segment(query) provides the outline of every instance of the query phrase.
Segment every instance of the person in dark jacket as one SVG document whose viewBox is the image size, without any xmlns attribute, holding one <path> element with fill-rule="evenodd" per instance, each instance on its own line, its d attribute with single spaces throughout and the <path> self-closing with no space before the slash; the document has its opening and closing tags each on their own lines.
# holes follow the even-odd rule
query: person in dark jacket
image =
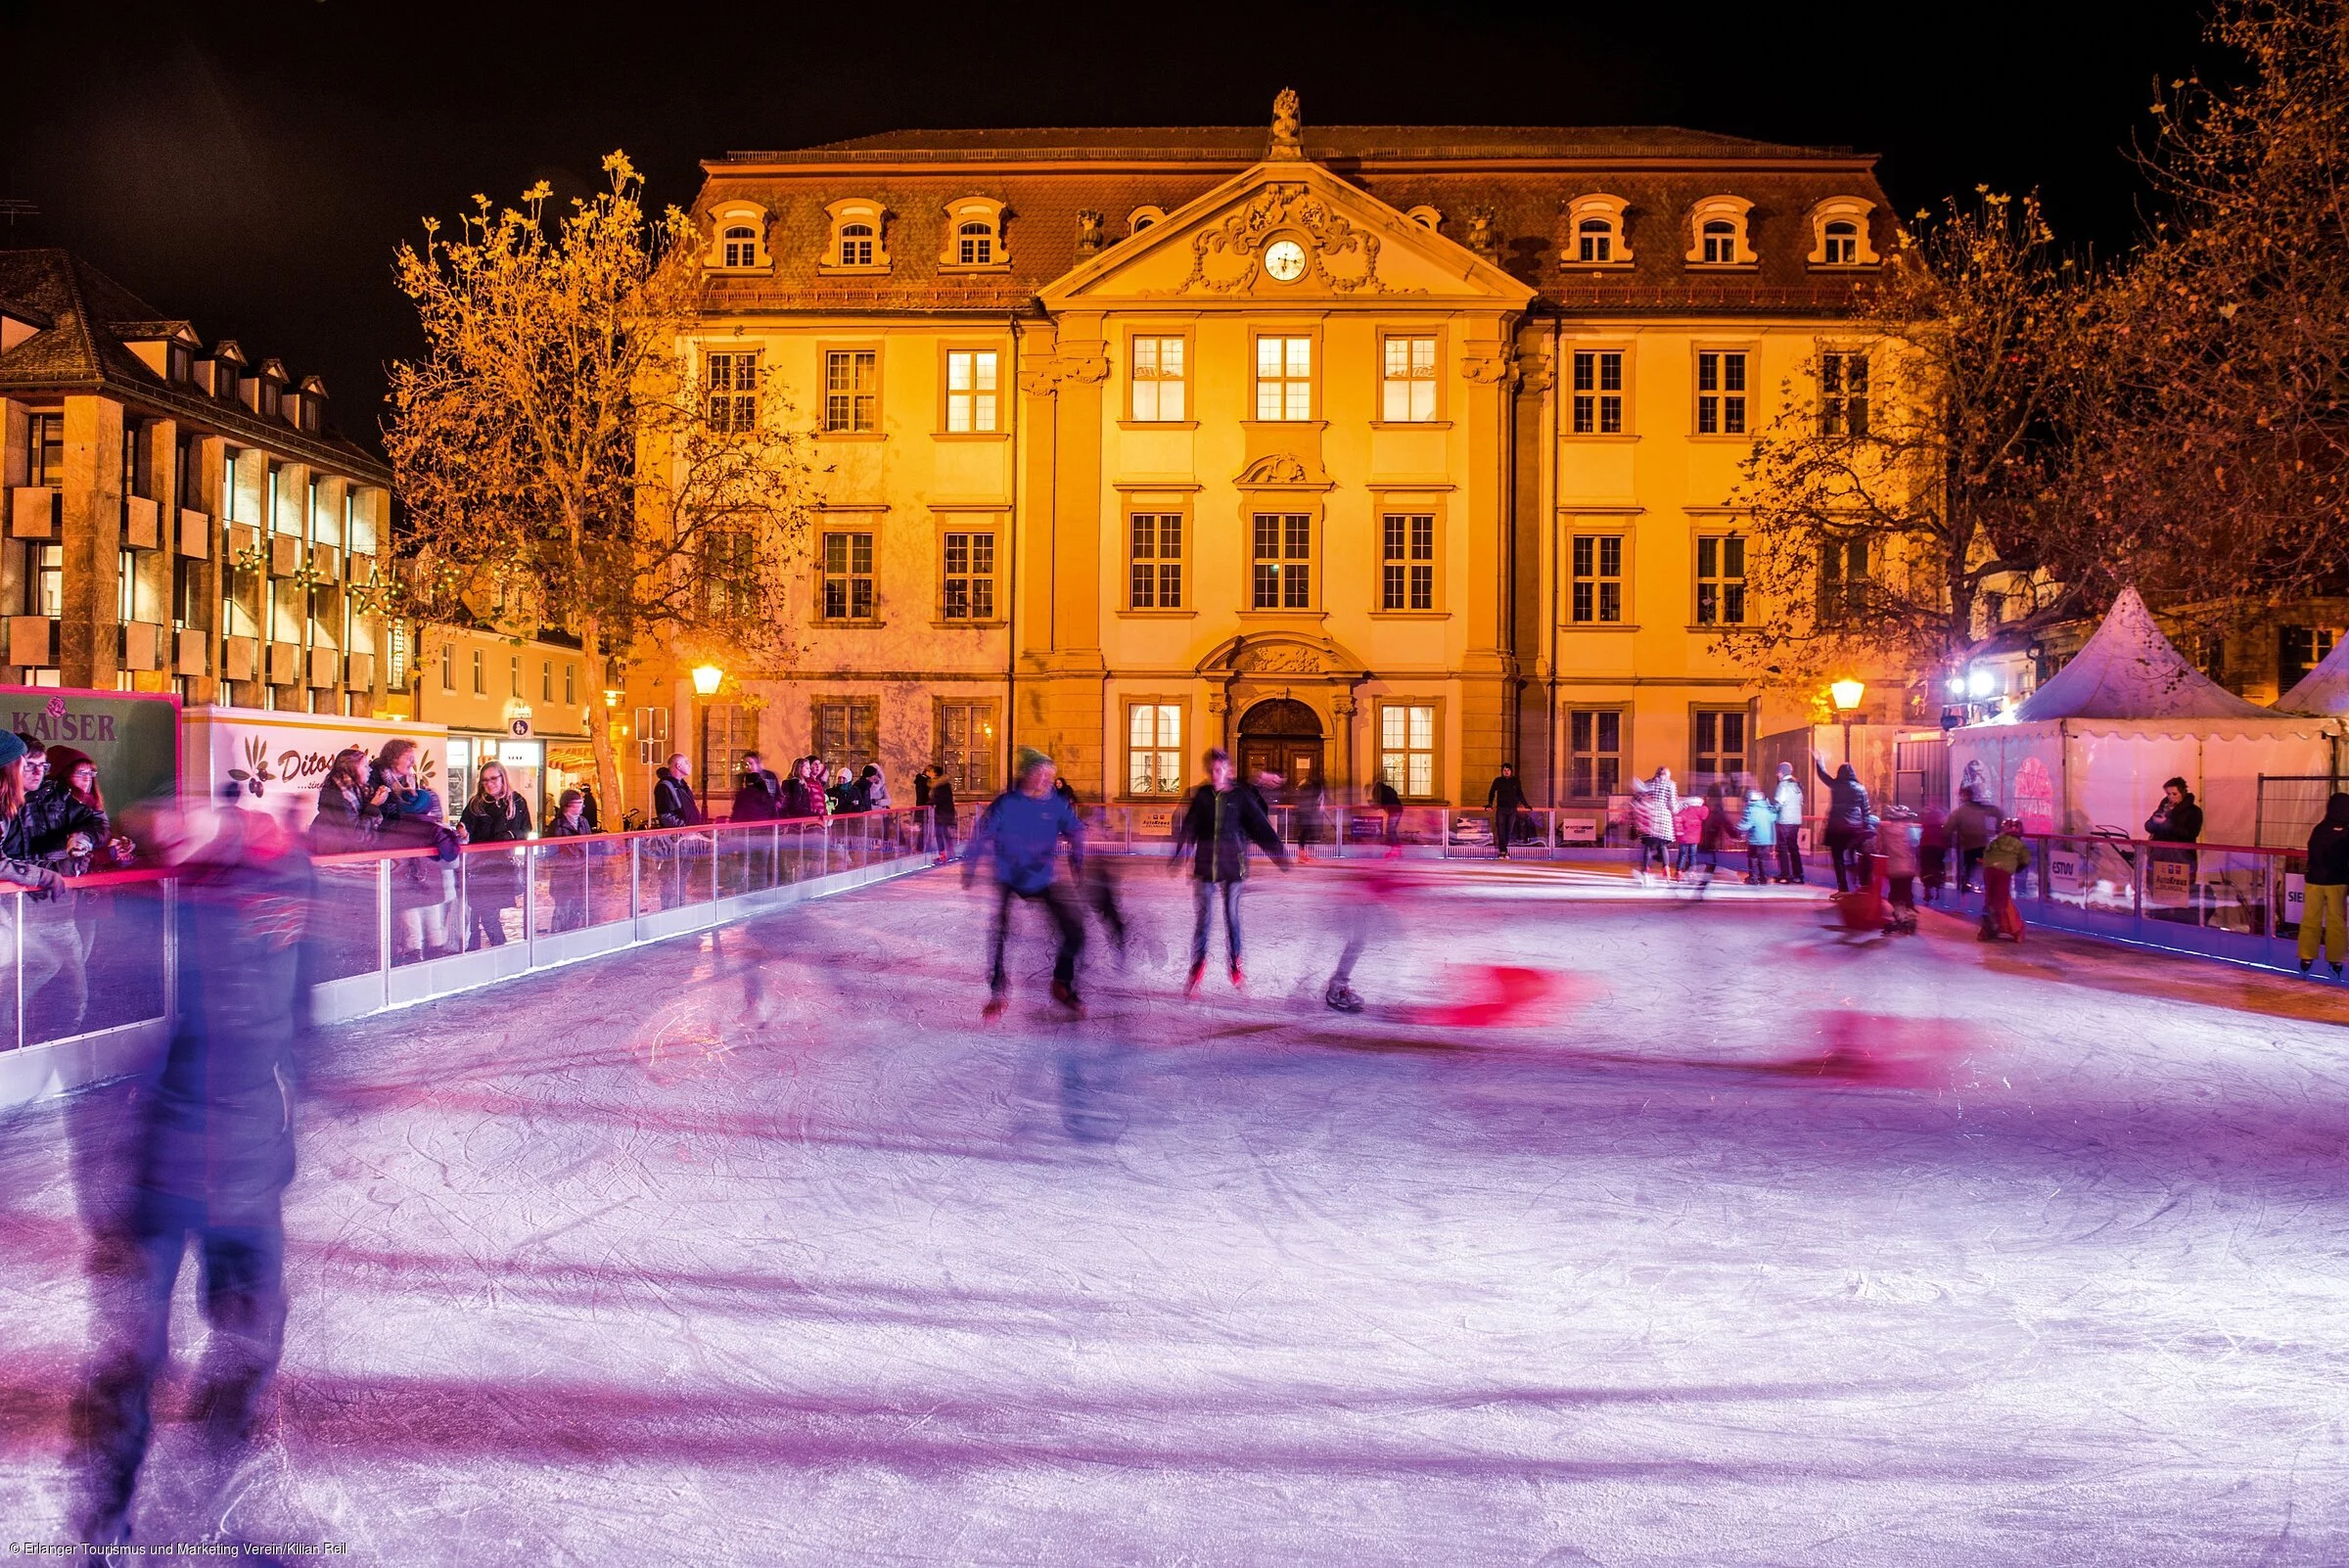
<svg viewBox="0 0 2349 1568">
<path fill-rule="evenodd" d="M 981 859 L 990 859 L 997 892 L 986 1018 L 997 1017 L 1006 1007 L 1007 977 L 1004 960 L 1011 901 L 1042 902 L 1058 933 L 1051 995 L 1066 1008 L 1082 1017 L 1082 1005 L 1075 982 L 1084 943 L 1083 919 L 1070 889 L 1056 876 L 1060 843 L 1067 842 L 1073 874 L 1081 879 L 1084 861 L 1083 828 L 1074 809 L 1054 790 L 1056 768 L 1051 759 L 1033 749 L 1021 748 L 1016 764 L 1016 786 L 998 796 L 981 815 L 965 864 L 963 887 L 973 886 Z"/>
<path fill-rule="evenodd" d="M 355 853 L 367 847 L 382 822 L 381 807 L 371 800 L 368 790 L 368 757 L 363 748 L 349 747 L 337 754 L 317 793 L 317 807 L 310 829 L 310 844 L 313 854 Z"/>
<path fill-rule="evenodd" d="M 1369 803 L 1372 807 L 1382 812 L 1381 837 L 1389 857 L 1400 857 L 1403 802 L 1393 783 L 1383 773 L 1372 780 L 1369 791 Z"/>
<path fill-rule="evenodd" d="M 930 797 L 940 864 L 951 860 L 956 854 L 958 827 L 957 801 L 951 777 L 943 767 L 935 768 Z"/>
<path fill-rule="evenodd" d="M 746 753 L 730 811 L 730 820 L 737 823 L 762 822 L 776 819 L 780 813 L 781 786 L 775 774 L 763 768 L 760 753 Z"/>
<path fill-rule="evenodd" d="M 1488 801 L 1497 857 L 1507 858 L 1514 839 L 1518 814 L 1526 806 L 1525 796 L 1511 764 L 1503 763 L 1489 788 Z"/>
<path fill-rule="evenodd" d="M 665 765 L 657 769 L 653 800 L 656 827 L 697 826 L 703 819 L 690 780 L 690 760 L 682 753 L 670 755 Z"/>
<path fill-rule="evenodd" d="M 2172 777 L 2163 785 L 2163 798 L 2143 824 L 2147 839 L 2156 843 L 2196 844 L 2203 829 L 2204 813 L 2183 777 Z"/>
<path fill-rule="evenodd" d="M 1821 781 L 1829 787 L 1829 801 L 1823 816 L 1823 841 L 1833 865 L 1838 892 L 1850 892 L 1855 878 L 1862 877 L 1857 851 L 1869 832 L 1869 796 L 1851 763 L 1845 761 L 1831 776 L 1814 753 L 1815 767 Z"/>
<path fill-rule="evenodd" d="M 464 855 L 467 948 L 503 945 L 507 940 L 502 915 L 521 901 L 521 852 L 497 851 Z M 528 801 L 514 791 L 504 765 L 491 761 L 482 766 L 474 795 L 460 817 L 468 844 L 519 844 L 530 838 L 533 824 Z"/>
<path fill-rule="evenodd" d="M 1172 866 L 1178 871 L 1188 852 L 1195 894 L 1195 924 L 1186 992 L 1194 994 L 1205 970 L 1214 903 L 1221 898 L 1225 930 L 1229 980 L 1236 988 L 1244 982 L 1240 897 L 1248 871 L 1248 845 L 1252 841 L 1285 872 L 1290 868 L 1285 852 L 1256 791 L 1241 783 L 1229 754 L 1220 747 L 1207 750 L 1204 759 L 1210 781 L 1195 788 L 1177 828 L 1172 854 Z"/>
<path fill-rule="evenodd" d="M 932 807 L 932 784 L 940 769 L 933 765 L 918 770 L 914 777 L 913 785 L 914 791 L 913 804 L 917 812 Z M 934 812 L 930 817 L 922 818 L 920 852 L 936 854 L 938 848 Z"/>
<path fill-rule="evenodd" d="M 25 835 L 34 857 L 69 878 L 129 865 L 134 846 L 112 829 L 93 758 L 70 746 L 47 748 L 48 777 L 26 802 Z M 102 922 L 112 909 L 113 895 L 96 889 L 62 889 L 54 896 L 64 922 L 56 934 L 71 939 L 62 944 L 56 998 L 44 998 L 44 1013 L 56 1009 L 52 1024 L 75 1032 L 87 1018 L 90 973 Z"/>
<path fill-rule="evenodd" d="M 201 1310 L 209 1331 L 191 1405 L 207 1461 L 223 1474 L 260 1430 L 281 1352 L 286 1313 L 281 1197 L 294 1173 L 294 1048 L 307 1010 L 302 946 L 313 890 L 309 862 L 299 840 L 264 812 L 225 808 L 186 813 L 159 810 L 149 844 L 179 863 L 176 1003 L 166 1049 L 136 1100 L 131 1190 L 102 1218 L 96 1255 L 110 1264 L 93 1294 L 93 1355 L 72 1404 L 72 1527 L 81 1542 L 112 1545 L 127 1539 L 132 1499 L 152 1430 L 150 1389 L 168 1363 L 172 1292 L 191 1237 L 202 1259 Z"/>
<path fill-rule="evenodd" d="M 2336 981 L 2344 977 L 2344 962 L 2349 959 L 2349 793 L 2337 792 L 2330 795 L 2325 816 L 2309 838 L 2304 885 L 2304 908 L 2299 928 L 2298 950 L 2300 972 L 2308 975 L 2321 951 L 2327 960 Z"/>
<path fill-rule="evenodd" d="M 585 924 L 590 852 L 585 846 L 568 846 L 542 853 L 553 899 L 552 930 L 559 932 L 577 929 Z M 542 829 L 542 839 L 553 840 L 589 837 L 596 832 L 585 816 L 585 794 L 580 789 L 567 789 L 560 795 L 557 810 Z"/>
</svg>

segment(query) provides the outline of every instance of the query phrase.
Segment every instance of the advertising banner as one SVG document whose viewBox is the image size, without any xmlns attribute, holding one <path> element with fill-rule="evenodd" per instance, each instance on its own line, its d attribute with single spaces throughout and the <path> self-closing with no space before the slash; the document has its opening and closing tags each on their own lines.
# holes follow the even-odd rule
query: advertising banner
<svg viewBox="0 0 2349 1568">
<path fill-rule="evenodd" d="M 420 753 L 419 779 L 442 796 L 445 818 L 453 822 L 463 804 L 447 802 L 447 744 L 445 727 L 396 720 L 211 707 L 186 710 L 180 727 L 183 793 L 190 799 L 225 800 L 233 796 L 244 807 L 266 809 L 297 831 L 305 831 L 315 813 L 317 793 L 338 752 L 354 745 L 374 756 L 394 736 L 415 741 Z"/>
<path fill-rule="evenodd" d="M 90 756 L 99 769 L 100 787 L 111 810 L 118 810 L 145 798 L 173 795 L 179 778 L 175 740 L 179 702 L 171 695 L 0 685 L 9 729 L 41 741 L 45 746 L 70 746 Z"/>
<path fill-rule="evenodd" d="M 1594 846 L 1600 843 L 1604 824 L 1603 814 L 1593 811 L 1560 811 L 1557 817 L 1558 841 L 1562 846 Z"/>
<path fill-rule="evenodd" d="M 2050 845 L 2048 851 L 2048 870 L 2050 893 L 2062 897 L 2077 897 L 2082 892 L 2085 867 L 2083 854 L 2077 845 Z"/>
<path fill-rule="evenodd" d="M 2297 927 L 2302 921 L 2305 908 L 2305 876 L 2301 873 L 2286 873 L 2284 881 L 2282 923 Z"/>
</svg>

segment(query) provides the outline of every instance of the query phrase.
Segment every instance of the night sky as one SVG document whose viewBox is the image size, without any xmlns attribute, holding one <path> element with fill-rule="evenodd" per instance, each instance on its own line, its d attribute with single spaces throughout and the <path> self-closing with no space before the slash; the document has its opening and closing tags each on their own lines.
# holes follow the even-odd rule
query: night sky
<svg viewBox="0 0 2349 1568">
<path fill-rule="evenodd" d="M 0 231 L 0 243 L 69 246 L 166 313 L 326 380 L 346 432 L 373 439 L 387 360 L 414 350 L 414 329 L 391 284 L 390 254 L 427 212 L 454 214 L 474 191 L 507 199 L 540 177 L 569 194 L 594 182 L 601 154 L 623 146 L 648 172 L 656 201 L 690 203 L 701 158 L 918 126 L 1266 123 L 1278 87 L 1298 87 L 1308 129 L 1319 123 L 1668 124 L 1881 153 L 1882 180 L 1904 212 L 1976 186 L 2043 189 L 2061 236 L 2108 254 L 2138 232 L 2144 193 L 2126 153 L 2149 124 L 2150 84 L 2197 64 L 2202 6 L 2152 0 L 2110 10 L 2037 0 L 1901 8 L 1881 3 L 1377 6 L 972 3 L 933 16 L 901 4 L 642 5 L 622 10 L 482 0 L 221 0 L 184 4 L 0 0 L 0 191 L 40 208 Z"/>
</svg>

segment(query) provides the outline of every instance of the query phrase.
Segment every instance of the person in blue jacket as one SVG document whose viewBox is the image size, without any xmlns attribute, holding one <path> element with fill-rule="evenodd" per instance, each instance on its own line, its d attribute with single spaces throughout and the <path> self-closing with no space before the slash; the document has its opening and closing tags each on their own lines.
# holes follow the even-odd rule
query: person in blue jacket
<svg viewBox="0 0 2349 1568">
<path fill-rule="evenodd" d="M 1084 943 L 1083 921 L 1071 888 L 1057 877 L 1059 844 L 1066 839 L 1073 875 L 1082 875 L 1084 855 L 1082 823 L 1065 798 L 1053 792 L 1057 769 L 1051 759 L 1031 748 L 1021 748 L 1016 760 L 1016 785 L 995 798 L 979 818 L 965 861 L 964 887 L 973 885 L 981 858 L 990 860 L 997 891 L 987 1017 L 999 1016 L 1006 1004 L 1007 978 L 1004 961 L 1010 908 L 1014 899 L 1042 903 L 1059 935 L 1051 994 L 1061 1005 L 1082 1017 L 1082 1005 L 1076 985 L 1078 964 Z"/>
</svg>

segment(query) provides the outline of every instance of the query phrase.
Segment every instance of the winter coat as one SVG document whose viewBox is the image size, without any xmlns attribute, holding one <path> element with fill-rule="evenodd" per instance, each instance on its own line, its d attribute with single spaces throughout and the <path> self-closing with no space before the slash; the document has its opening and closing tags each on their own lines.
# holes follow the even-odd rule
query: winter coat
<svg viewBox="0 0 2349 1568">
<path fill-rule="evenodd" d="M 2189 844 L 2197 843 L 2203 827 L 2203 810 L 2188 791 L 2184 802 L 2173 807 L 2165 798 L 2144 823 L 2146 838 L 2155 842 Z"/>
<path fill-rule="evenodd" d="M 564 814 L 560 811 L 550 818 L 540 834 L 543 839 L 550 839 L 591 836 L 597 831 L 593 824 L 587 821 L 583 809 L 579 817 L 577 826 L 572 826 Z"/>
<path fill-rule="evenodd" d="M 1277 863 L 1285 863 L 1285 851 L 1255 789 L 1235 782 L 1229 790 L 1217 790 L 1213 784 L 1201 784 L 1193 792 L 1175 835 L 1172 857 L 1179 862 L 1187 850 L 1192 853 L 1194 880 L 1219 883 L 1244 881 L 1248 873 L 1247 844 L 1252 841 Z"/>
<path fill-rule="evenodd" d="M 824 816 L 823 796 L 805 779 L 795 774 L 781 785 L 776 804 L 776 816 L 781 819 L 801 819 Z"/>
<path fill-rule="evenodd" d="M 1798 779 L 1789 774 L 1777 782 L 1772 800 L 1774 820 L 1791 831 L 1800 825 L 1803 818 L 1805 806 L 1804 791 Z"/>
<path fill-rule="evenodd" d="M 2349 823 L 2336 823 L 2326 819 L 2313 831 L 2308 844 L 2305 883 L 2310 886 L 2349 886 Z"/>
<path fill-rule="evenodd" d="M 1949 812 L 1945 820 L 1945 833 L 1949 843 L 1963 852 L 1983 849 L 1997 831 L 2000 814 L 1995 807 L 1977 801 L 1962 802 Z"/>
<path fill-rule="evenodd" d="M 930 773 L 926 770 L 916 774 L 914 782 L 914 805 L 917 809 L 932 805 L 933 784 Z"/>
<path fill-rule="evenodd" d="M 2021 836 L 2011 833 L 2002 833 L 1985 848 L 1982 859 L 1983 866 L 2017 873 L 2030 862 L 2031 849 Z"/>
<path fill-rule="evenodd" d="M 667 765 L 657 769 L 653 800 L 656 827 L 697 826 L 703 818 L 690 782 L 677 776 Z"/>
<path fill-rule="evenodd" d="M 438 793 L 429 788 L 401 786 L 379 768 L 371 768 L 365 795 L 371 801 L 379 788 L 391 791 L 377 810 L 380 820 L 375 847 L 388 851 L 433 848 L 453 858 L 454 837 L 443 824 L 442 809 Z M 448 872 L 438 859 L 411 858 L 395 862 L 392 871 L 393 907 L 400 910 L 438 905 L 453 893 Z"/>
<path fill-rule="evenodd" d="M 30 795 L 20 814 L 20 832 L 30 857 L 68 876 L 77 876 L 93 869 L 93 861 L 112 862 L 104 848 L 111 833 L 107 816 L 76 797 L 66 780 L 53 776 Z M 75 832 L 87 837 L 95 849 L 88 854 L 69 854 L 67 845 Z"/>
<path fill-rule="evenodd" d="M 1642 837 L 1671 840 L 1675 837 L 1674 822 L 1678 807 L 1678 790 L 1670 780 L 1642 779 L 1634 782 L 1633 813 L 1635 825 Z"/>
<path fill-rule="evenodd" d="M 1774 848 L 1777 823 L 1776 810 L 1772 799 L 1757 793 L 1748 796 L 1741 827 L 1750 848 L 1763 849 Z"/>
<path fill-rule="evenodd" d="M 1372 782 L 1369 793 L 1369 802 L 1372 807 L 1390 811 L 1401 809 L 1403 804 L 1400 796 L 1391 783 L 1382 776 Z"/>
<path fill-rule="evenodd" d="M 1064 838 L 1069 844 L 1073 870 L 1081 873 L 1083 856 L 1083 828 L 1075 810 L 1056 795 L 1047 795 L 1039 800 L 1014 788 L 998 796 L 982 814 L 965 864 L 964 882 L 967 887 L 975 878 L 979 859 L 991 855 L 994 880 L 1015 893 L 1031 896 L 1041 893 L 1053 883 L 1059 844 Z"/>
<path fill-rule="evenodd" d="M 1918 848 L 1921 828 L 1917 822 L 1887 821 L 1880 824 L 1876 837 L 1877 852 L 1884 856 L 1887 876 L 1916 876 L 1919 866 Z"/>
<path fill-rule="evenodd" d="M 1843 770 L 1830 776 L 1822 765 L 1818 765 L 1819 776 L 1829 786 L 1829 801 L 1824 815 L 1824 828 L 1827 833 L 1857 836 L 1866 833 L 1870 814 L 1868 793 L 1855 775 L 1847 775 Z"/>
<path fill-rule="evenodd" d="M 1679 844 L 1694 846 L 1701 842 L 1706 814 L 1706 807 L 1701 798 L 1687 797 L 1681 802 L 1674 814 L 1674 836 Z"/>
<path fill-rule="evenodd" d="M 931 786 L 929 802 L 934 813 L 934 821 L 941 829 L 950 831 L 957 825 L 957 810 L 955 797 L 951 781 L 942 776 Z"/>
<path fill-rule="evenodd" d="M 1920 818 L 1918 825 L 1918 846 L 1921 853 L 1938 858 L 1945 854 L 1948 847 L 1948 838 L 1945 813 L 1928 805 Z"/>
<path fill-rule="evenodd" d="M 1699 849 L 1710 854 L 1730 847 L 1728 842 L 1737 830 L 1737 819 L 1729 815 L 1726 797 L 1708 802 L 1699 837 Z"/>
<path fill-rule="evenodd" d="M 867 810 L 888 810 L 892 808 L 892 797 L 884 775 L 877 773 L 868 778 L 860 780 L 859 786 L 863 804 L 861 808 Z"/>
<path fill-rule="evenodd" d="M 370 798 L 365 783 L 347 786 L 331 776 L 318 788 L 316 812 L 309 830 L 311 852 L 319 855 L 357 852 L 370 846 L 382 819 L 379 810 L 368 804 Z"/>
<path fill-rule="evenodd" d="M 530 838 L 532 827 L 532 819 L 528 801 L 510 792 L 503 807 L 487 797 L 477 795 L 464 810 L 461 821 L 470 842 L 475 844 L 519 842 Z"/>
<path fill-rule="evenodd" d="M 779 815 L 780 785 L 772 771 L 760 769 L 745 771 L 741 776 L 730 809 L 730 819 L 735 822 L 756 822 L 773 820 Z"/>
<path fill-rule="evenodd" d="M 37 820 L 22 806 L 17 812 L 0 824 L 0 881 L 38 890 L 32 897 L 42 898 L 57 891 L 61 884 L 60 874 L 55 868 L 40 861 L 31 852 L 31 831 Z"/>
<path fill-rule="evenodd" d="M 1520 810 L 1526 807 L 1526 800 L 1520 781 L 1512 774 L 1496 776 L 1489 789 L 1487 807 L 1496 810 Z"/>
</svg>

